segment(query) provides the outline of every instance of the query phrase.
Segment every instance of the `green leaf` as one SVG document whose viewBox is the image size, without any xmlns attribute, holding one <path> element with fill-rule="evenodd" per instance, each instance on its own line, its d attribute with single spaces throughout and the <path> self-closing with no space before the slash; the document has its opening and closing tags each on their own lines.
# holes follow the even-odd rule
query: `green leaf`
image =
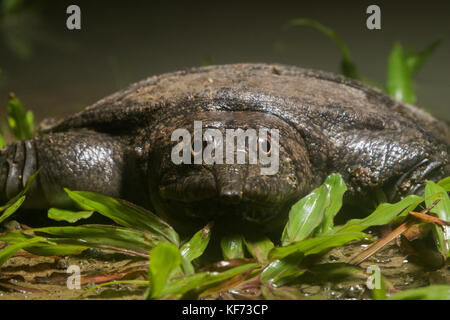
<svg viewBox="0 0 450 320">
<path fill-rule="evenodd" d="M 304 254 L 304 255 L 317 254 L 334 247 L 341 246 L 351 241 L 356 240 L 361 240 L 367 237 L 367 235 L 361 232 L 349 232 L 347 233 L 341 233 L 322 235 L 314 238 L 310 238 L 290 244 L 290 245 L 281 247 L 277 247 L 270 251 L 269 256 L 270 259 L 281 259 L 285 257 L 294 253 L 300 252 Z"/>
<path fill-rule="evenodd" d="M 330 203 L 330 199 L 327 186 L 326 185 L 322 185 L 300 200 L 291 208 L 288 221 L 283 231 L 281 240 L 283 245 L 284 246 L 293 242 L 299 241 L 304 239 L 311 235 L 315 228 L 320 225 L 324 218 L 326 210 Z"/>
<path fill-rule="evenodd" d="M 2 135 L 0 135 L 0 147 L 2 148 L 6 146 L 5 140 L 4 139 Z"/>
<path fill-rule="evenodd" d="M 245 244 L 247 249 L 252 256 L 257 259 L 258 262 L 263 263 L 267 262 L 269 253 L 274 247 L 273 242 L 267 237 L 263 235 L 250 234 L 245 236 Z"/>
<path fill-rule="evenodd" d="M 181 264 L 184 275 L 187 276 L 191 275 L 195 273 L 195 269 L 192 263 L 186 257 L 182 256 L 182 260 Z"/>
<path fill-rule="evenodd" d="M 181 255 L 178 249 L 175 245 L 168 243 L 161 243 L 150 251 L 150 265 L 149 269 L 150 291 L 148 297 L 152 299 L 160 296 L 163 290 L 166 286 L 168 281 L 171 274 L 181 263 Z"/>
<path fill-rule="evenodd" d="M 330 199 L 330 203 L 326 210 L 324 219 L 320 225 L 317 229 L 317 235 L 324 234 L 328 233 L 332 231 L 334 227 L 334 218 L 341 208 L 343 201 L 343 196 L 347 189 L 346 185 L 340 174 L 332 174 L 326 179 L 324 183 L 328 189 Z"/>
<path fill-rule="evenodd" d="M 223 256 L 225 260 L 241 258 L 245 258 L 244 257 L 243 238 L 242 235 L 234 233 L 230 233 L 222 237 L 220 242 Z"/>
<path fill-rule="evenodd" d="M 223 272 L 207 272 L 197 273 L 190 276 L 183 277 L 172 281 L 165 287 L 160 296 L 165 296 L 172 295 L 181 296 L 190 291 L 195 290 L 198 292 L 201 292 L 214 285 L 240 274 L 248 272 L 253 269 L 257 268 L 259 264 L 252 263 L 246 264 L 227 270 Z"/>
<path fill-rule="evenodd" d="M 17 211 L 20 206 L 21 206 L 25 199 L 25 196 L 22 196 L 13 204 L 7 208 L 5 212 L 0 216 L 0 223 L 1 223 L 9 217 L 15 212 Z"/>
<path fill-rule="evenodd" d="M 338 226 L 335 228 L 335 232 L 343 232 L 362 231 L 369 227 L 374 226 L 382 225 L 386 224 L 390 222 L 399 215 L 406 210 L 411 210 L 418 206 L 422 202 L 424 201 L 424 198 L 416 195 L 409 195 L 400 201 L 394 204 L 384 203 L 378 206 L 376 210 L 371 214 L 365 218 L 361 219 L 354 219 L 350 220 L 343 226 Z"/>
<path fill-rule="evenodd" d="M 331 263 L 325 263 L 313 265 L 308 267 L 308 273 L 313 275 L 315 279 L 319 279 L 322 281 L 328 281 L 332 280 L 352 277 L 360 279 L 366 279 L 367 277 L 363 270 L 353 265 L 347 263 L 337 262 Z"/>
<path fill-rule="evenodd" d="M 45 242 L 45 240 L 39 237 L 36 237 L 31 239 L 19 242 L 15 244 L 10 245 L 0 251 L 0 266 L 2 265 L 18 251 L 23 248 L 34 245 L 35 244 L 44 240 Z"/>
<path fill-rule="evenodd" d="M 386 292 L 386 285 L 384 280 L 382 276 L 380 274 L 380 288 L 374 288 L 372 291 L 371 289 L 372 297 L 375 300 L 386 300 L 387 297 Z"/>
<path fill-rule="evenodd" d="M 272 262 L 262 271 L 260 279 L 262 283 L 267 283 L 272 284 L 276 286 L 281 286 L 287 283 L 301 275 L 307 271 L 299 267 L 300 263 L 303 259 L 304 255 L 301 253 L 295 253 L 297 254 L 292 254 L 282 259 L 278 259 Z"/>
<path fill-rule="evenodd" d="M 425 202 L 427 207 L 431 206 L 435 200 L 433 196 L 437 194 L 441 200 L 430 210 L 433 213 L 437 214 L 438 218 L 439 218 L 445 221 L 450 222 L 450 199 L 445 189 L 432 181 L 428 181 L 425 188 Z M 446 258 L 450 250 L 450 226 L 444 226 L 443 229 L 439 226 L 435 225 L 433 231 L 438 248 L 442 255 Z"/>
<path fill-rule="evenodd" d="M 306 26 L 311 27 L 317 30 L 325 35 L 333 41 L 336 45 L 342 54 L 341 71 L 344 76 L 355 79 L 361 80 L 361 76 L 359 74 L 355 63 L 353 59 L 349 50 L 342 40 L 336 33 L 335 31 L 330 28 L 323 25 L 315 20 L 303 18 L 299 18 L 290 20 L 285 26 L 285 28 L 289 28 L 297 26 Z"/>
<path fill-rule="evenodd" d="M 149 250 L 159 244 L 159 239 L 141 231 L 116 226 L 102 225 L 85 225 L 81 226 L 49 227 L 42 228 L 38 228 L 27 230 L 39 233 L 43 233 L 67 239 L 74 239 L 78 241 L 69 243 L 74 244 L 82 244 L 85 246 L 100 248 L 122 249 L 123 252 L 128 252 L 132 254 L 139 254 L 142 256 L 147 256 Z M 57 241 L 51 238 L 50 237 L 49 241 Z"/>
<path fill-rule="evenodd" d="M 5 234 L 0 234 L 0 241 L 6 242 L 11 244 L 15 244 L 20 242 L 27 241 L 31 239 L 36 237 L 36 236 L 23 233 L 24 232 L 16 231 L 11 231 L 13 232 L 3 233 Z M 45 240 L 45 238 L 41 237 L 40 238 L 41 240 Z"/>
<path fill-rule="evenodd" d="M 66 255 L 78 254 L 90 247 L 85 246 L 83 242 L 79 240 L 66 239 L 62 239 L 52 238 L 51 241 L 47 238 L 32 235 L 21 232 L 11 232 L 0 236 L 0 240 L 12 244 L 17 244 L 35 239 L 40 239 L 31 245 L 23 248 L 25 250 L 34 254 L 43 256 Z"/>
<path fill-rule="evenodd" d="M 20 140 L 29 139 L 33 138 L 34 128 L 34 123 L 33 115 L 31 111 L 26 112 L 19 100 L 14 94 L 10 94 L 8 101 L 8 121 L 11 128 L 13 132 L 15 137 Z"/>
<path fill-rule="evenodd" d="M 416 289 L 412 289 L 408 290 L 395 294 L 388 298 L 388 300 L 450 300 L 450 285 L 433 285 L 431 286 Z"/>
<path fill-rule="evenodd" d="M 413 104 L 416 102 L 416 98 L 414 92 L 412 84 L 412 76 L 407 64 L 405 55 L 404 55 L 402 46 L 398 43 L 396 43 L 390 55 L 388 66 L 387 89 L 388 94 L 395 98 L 397 100 Z"/>
<path fill-rule="evenodd" d="M 90 217 L 91 217 L 94 212 L 95 211 L 82 211 L 74 212 L 76 211 L 65 210 L 56 208 L 52 208 L 48 210 L 48 217 L 51 219 L 58 221 L 66 221 L 70 223 L 73 223 L 82 219 L 86 219 Z"/>
<path fill-rule="evenodd" d="M 185 258 L 190 262 L 202 255 L 208 244 L 211 237 L 211 233 L 212 223 L 206 225 L 203 229 L 199 231 L 186 243 L 180 248 L 181 255 Z"/>
<path fill-rule="evenodd" d="M 407 53 L 406 56 L 406 63 L 409 70 L 411 76 L 414 77 L 423 65 L 424 63 L 435 50 L 441 43 L 443 39 L 438 39 L 434 41 L 427 47 L 422 51 L 417 53 L 411 52 Z"/>
<path fill-rule="evenodd" d="M 72 191 L 65 189 L 70 198 L 85 209 L 93 210 L 111 219 L 118 224 L 123 226 L 140 230 L 165 238 L 166 240 L 179 246 L 179 236 L 171 226 L 149 211 L 126 201 L 112 198 L 104 195 L 90 192 L 76 191 Z"/>
<path fill-rule="evenodd" d="M 26 194 L 34 180 L 40 171 L 40 169 L 38 169 L 27 181 L 23 189 L 16 195 L 12 198 L 4 205 L 0 207 L 0 212 L 1 212 L 8 208 L 17 202 L 22 196 Z"/>
<path fill-rule="evenodd" d="M 36 245 L 30 246 L 23 249 L 33 254 L 41 256 L 60 256 L 77 255 L 81 253 L 87 249 L 89 249 L 89 246 L 84 246 L 81 241 L 72 241 L 72 243 L 65 244 L 63 239 L 56 239 L 54 243 L 40 243 Z"/>
<path fill-rule="evenodd" d="M 445 189 L 448 192 L 450 192 L 450 177 L 447 177 L 438 182 L 438 185 Z"/>
</svg>

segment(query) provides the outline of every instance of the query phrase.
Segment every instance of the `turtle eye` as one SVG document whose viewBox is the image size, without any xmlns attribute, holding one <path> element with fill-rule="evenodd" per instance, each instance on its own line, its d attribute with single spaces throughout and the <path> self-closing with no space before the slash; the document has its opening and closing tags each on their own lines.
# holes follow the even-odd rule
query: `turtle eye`
<svg viewBox="0 0 450 320">
<path fill-rule="evenodd" d="M 271 153 L 271 147 L 270 138 L 260 138 L 259 141 L 259 147 L 260 151 L 264 153 L 266 155 L 270 155 Z"/>
</svg>

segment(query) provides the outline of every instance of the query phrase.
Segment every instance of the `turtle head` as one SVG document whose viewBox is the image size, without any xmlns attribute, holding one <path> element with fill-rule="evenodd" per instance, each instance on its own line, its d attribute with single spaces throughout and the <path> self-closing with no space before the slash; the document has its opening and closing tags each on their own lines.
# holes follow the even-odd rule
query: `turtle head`
<svg viewBox="0 0 450 320">
<path fill-rule="evenodd" d="M 180 120 L 178 127 L 165 135 L 166 139 L 153 152 L 160 155 L 161 159 L 154 167 L 152 183 L 158 196 L 151 202 L 156 203 L 155 210 L 169 218 L 211 220 L 221 216 L 228 216 L 263 225 L 272 225 L 276 222 L 285 223 L 288 212 L 293 203 L 309 191 L 311 184 L 311 169 L 306 149 L 301 135 L 284 121 L 274 116 L 258 112 L 207 112 Z"/>
</svg>

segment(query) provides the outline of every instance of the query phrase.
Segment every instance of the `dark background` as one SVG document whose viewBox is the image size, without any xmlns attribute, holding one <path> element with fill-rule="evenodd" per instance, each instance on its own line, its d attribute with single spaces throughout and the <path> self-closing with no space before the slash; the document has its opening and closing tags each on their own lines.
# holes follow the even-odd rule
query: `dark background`
<svg viewBox="0 0 450 320">
<path fill-rule="evenodd" d="M 316 30 L 304 27 L 284 31 L 280 28 L 290 19 L 302 17 L 315 19 L 335 30 L 347 44 L 363 75 L 380 83 L 385 83 L 387 60 L 395 41 L 399 41 L 406 47 L 412 45 L 420 50 L 440 36 L 445 40 L 417 76 L 415 83 L 418 104 L 440 118 L 450 120 L 450 1 L 235 1 L 53 1 L 27 1 L 14 15 L 0 17 L 0 67 L 3 71 L 0 77 L 0 119 L 5 119 L 7 96 L 13 90 L 26 107 L 34 111 L 36 120 L 72 113 L 129 84 L 152 75 L 209 63 L 216 64 L 247 62 L 275 62 L 339 72 L 340 53 L 330 40 Z M 82 14 L 82 28 L 79 32 L 66 30 L 66 7 L 71 4 L 79 4 Z M 382 30 L 373 31 L 366 29 L 366 9 L 369 4 L 378 4 L 381 8 Z"/>
</svg>

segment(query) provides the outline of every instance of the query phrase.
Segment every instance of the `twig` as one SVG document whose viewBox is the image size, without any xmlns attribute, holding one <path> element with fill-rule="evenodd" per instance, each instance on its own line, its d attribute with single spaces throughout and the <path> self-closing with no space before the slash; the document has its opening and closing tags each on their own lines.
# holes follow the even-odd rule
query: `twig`
<svg viewBox="0 0 450 320">
<path fill-rule="evenodd" d="M 361 263 L 368 258 L 380 250 L 393 240 L 410 228 L 413 225 L 417 223 L 417 219 L 412 219 L 402 224 L 393 231 L 361 252 L 357 254 L 350 259 L 349 263 L 357 265 Z M 426 208 L 419 213 L 416 213 L 421 217 L 433 217 L 427 214 L 431 209 L 437 205 L 441 199 L 437 199 L 427 208 Z M 416 216 L 415 213 L 411 215 Z M 410 214 L 413 211 L 409 211 Z M 439 219 L 434 217 L 432 218 Z"/>
</svg>

